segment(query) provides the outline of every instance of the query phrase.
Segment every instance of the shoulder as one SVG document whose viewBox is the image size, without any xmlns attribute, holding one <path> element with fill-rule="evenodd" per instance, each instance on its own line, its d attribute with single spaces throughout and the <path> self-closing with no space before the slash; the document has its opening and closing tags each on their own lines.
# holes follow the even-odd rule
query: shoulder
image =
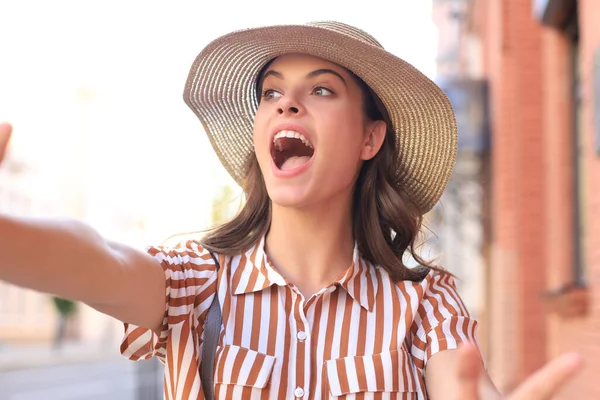
<svg viewBox="0 0 600 400">
<path fill-rule="evenodd" d="M 454 276 L 450 273 L 443 270 L 430 269 L 425 277 L 420 281 L 400 281 L 396 283 L 401 290 L 411 299 L 411 303 L 418 309 L 418 314 L 424 319 L 426 314 L 431 314 L 430 317 L 434 316 L 438 319 L 442 319 L 454 316 L 468 316 L 469 313 L 459 293 Z"/>
<path fill-rule="evenodd" d="M 417 283 L 413 283 L 419 295 L 419 306 L 418 313 L 420 317 L 416 321 L 434 327 L 444 321 L 459 317 L 460 318 L 470 318 L 470 314 L 457 289 L 454 276 L 448 272 L 432 269 L 422 281 Z"/>
<path fill-rule="evenodd" d="M 450 272 L 442 270 L 434 269 L 429 269 L 429 271 L 422 281 L 418 284 L 425 289 L 449 289 L 456 290 L 456 284 L 454 276 Z"/>
<path fill-rule="evenodd" d="M 424 277 L 420 280 L 416 281 L 408 280 L 401 280 L 395 281 L 396 286 L 397 286 L 404 290 L 413 290 L 419 292 L 423 297 L 427 292 L 445 290 L 453 292 L 457 290 L 454 276 L 450 273 L 446 271 L 437 269 L 427 268 L 424 272 Z M 392 280 L 392 278 L 385 269 L 379 266 L 376 266 L 376 271 L 386 279 Z"/>
<path fill-rule="evenodd" d="M 216 271 L 215 260 L 210 252 L 197 240 L 188 240 L 179 243 L 173 246 L 151 246 L 147 247 L 146 251 L 163 265 L 163 269 L 179 270 L 212 271 Z"/>
</svg>

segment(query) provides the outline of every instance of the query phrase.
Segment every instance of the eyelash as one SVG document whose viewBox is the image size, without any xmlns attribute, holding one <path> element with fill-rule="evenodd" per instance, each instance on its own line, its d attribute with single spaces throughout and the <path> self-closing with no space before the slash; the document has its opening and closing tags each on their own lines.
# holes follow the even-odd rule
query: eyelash
<svg viewBox="0 0 600 400">
<path fill-rule="evenodd" d="M 332 95 L 336 94 L 330 89 L 326 87 L 322 86 L 315 86 L 312 91 L 313 92 L 314 92 L 319 89 L 323 89 L 331 93 L 331 95 Z"/>
<path fill-rule="evenodd" d="M 324 86 L 316 86 L 312 88 L 311 93 L 312 95 L 316 90 L 323 89 L 331 93 L 331 95 L 334 95 L 335 93 L 334 91 Z M 268 88 L 269 89 L 264 89 L 262 92 L 262 96 L 261 96 L 263 99 L 270 100 L 266 98 L 270 93 L 275 92 L 280 93 L 276 91 L 276 90 Z"/>
<path fill-rule="evenodd" d="M 262 96 L 261 96 L 264 100 L 268 94 L 272 92 L 277 92 L 273 89 L 265 89 L 264 91 L 263 89 Z"/>
</svg>

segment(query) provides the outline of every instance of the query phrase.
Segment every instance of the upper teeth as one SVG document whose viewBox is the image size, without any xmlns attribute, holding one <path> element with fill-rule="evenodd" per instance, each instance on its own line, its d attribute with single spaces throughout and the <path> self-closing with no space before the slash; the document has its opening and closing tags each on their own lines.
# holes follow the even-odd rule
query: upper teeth
<svg viewBox="0 0 600 400">
<path fill-rule="evenodd" d="M 287 137 L 288 138 L 293 138 L 301 140 L 303 144 L 311 148 L 314 148 L 311 144 L 301 133 L 289 130 L 282 130 L 275 135 L 273 140 L 274 144 L 278 139 Z"/>
</svg>

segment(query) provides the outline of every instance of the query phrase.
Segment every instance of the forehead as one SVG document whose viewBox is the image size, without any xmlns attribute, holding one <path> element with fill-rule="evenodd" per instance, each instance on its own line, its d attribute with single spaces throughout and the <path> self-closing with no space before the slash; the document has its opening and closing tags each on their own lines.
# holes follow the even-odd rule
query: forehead
<svg viewBox="0 0 600 400">
<path fill-rule="evenodd" d="M 298 53 L 293 53 L 291 54 L 287 54 L 277 57 L 264 72 L 271 70 L 275 70 L 285 75 L 285 72 L 292 72 L 296 71 L 301 72 L 308 72 L 319 69 L 330 69 L 335 71 L 346 77 L 350 75 L 347 70 L 339 65 L 324 59 L 306 54 Z"/>
</svg>

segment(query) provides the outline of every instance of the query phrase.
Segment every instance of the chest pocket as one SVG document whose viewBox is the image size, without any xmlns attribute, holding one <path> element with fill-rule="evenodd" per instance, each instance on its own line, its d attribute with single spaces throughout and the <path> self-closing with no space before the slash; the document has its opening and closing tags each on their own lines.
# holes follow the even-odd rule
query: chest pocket
<svg viewBox="0 0 600 400">
<path fill-rule="evenodd" d="M 324 370 L 325 380 L 329 387 L 330 396 L 341 396 L 364 392 L 375 392 L 404 393 L 396 398 L 417 399 L 417 384 L 409 354 L 404 350 L 393 350 L 391 351 L 369 356 L 340 358 L 326 361 Z"/>
<path fill-rule="evenodd" d="M 254 351 L 243 347 L 232 345 L 228 345 L 217 348 L 215 370 L 215 384 L 236 385 L 255 388 L 265 388 L 269 382 L 276 358 L 272 356 Z"/>
</svg>

